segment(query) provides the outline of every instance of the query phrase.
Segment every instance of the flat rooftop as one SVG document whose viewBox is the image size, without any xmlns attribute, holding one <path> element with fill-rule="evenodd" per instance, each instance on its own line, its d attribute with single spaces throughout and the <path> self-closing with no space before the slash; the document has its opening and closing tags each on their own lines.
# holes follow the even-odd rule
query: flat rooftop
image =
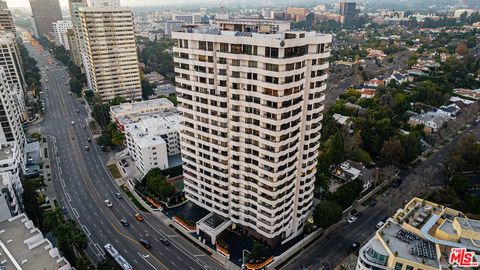
<svg viewBox="0 0 480 270">
<path fill-rule="evenodd" d="M 140 122 L 144 120 L 151 119 L 158 119 L 162 121 L 161 119 L 166 118 L 173 116 L 180 115 L 180 111 L 176 108 L 171 108 L 153 112 L 141 113 L 135 113 L 122 116 L 118 117 L 117 120 L 118 123 L 125 126 L 128 125 Z"/>
<path fill-rule="evenodd" d="M 42 234 L 24 214 L 21 214 L 4 221 L 0 223 L 0 259 L 1 265 L 8 269 L 38 270 L 41 269 L 59 269 L 64 270 L 71 269 L 70 265 L 59 253 L 58 249 L 54 248 L 50 242 L 44 238 Z"/>
<path fill-rule="evenodd" d="M 14 157 L 14 153 L 16 150 L 14 143 L 10 143 L 8 144 L 2 144 L 0 150 L 0 160 L 11 159 Z"/>
<path fill-rule="evenodd" d="M 291 34 L 297 34 L 299 33 L 304 34 L 304 38 L 315 37 L 329 36 L 331 35 L 314 32 L 310 32 L 298 30 L 291 30 L 275 33 L 260 33 L 250 32 L 234 31 L 230 31 L 222 30 L 217 27 L 209 26 L 197 26 L 190 28 L 185 28 L 181 30 L 174 32 L 180 32 L 197 34 L 214 35 L 228 36 L 245 37 L 254 37 L 264 39 L 272 39 L 277 40 L 294 39 L 288 35 Z"/>
<path fill-rule="evenodd" d="M 440 259 L 436 251 L 435 244 L 411 232 L 405 230 L 397 223 L 390 222 L 390 226 L 383 226 L 379 233 L 384 242 L 387 243 L 389 248 L 392 253 L 398 252 L 398 258 L 403 258 L 409 261 L 416 262 L 436 268 L 440 268 Z"/>
<path fill-rule="evenodd" d="M 174 104 L 169 100 L 165 98 L 161 98 L 159 99 L 155 99 L 137 102 L 129 103 L 123 103 L 119 105 L 110 107 L 110 111 L 115 114 L 124 114 L 137 113 L 137 112 L 151 109 L 155 108 L 157 110 L 170 108 L 174 108 Z"/>
<path fill-rule="evenodd" d="M 164 117 L 144 119 L 137 123 L 127 125 L 125 128 L 126 133 L 129 133 L 135 140 L 137 144 L 141 147 L 148 147 L 156 144 L 166 142 L 161 136 L 172 132 L 180 130 L 180 118 L 178 114 L 177 115 L 163 116 Z"/>
</svg>

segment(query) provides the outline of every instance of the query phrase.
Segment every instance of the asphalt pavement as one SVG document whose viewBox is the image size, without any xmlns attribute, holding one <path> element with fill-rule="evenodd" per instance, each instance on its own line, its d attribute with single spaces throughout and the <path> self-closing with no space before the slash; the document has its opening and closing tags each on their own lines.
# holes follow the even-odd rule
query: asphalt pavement
<svg viewBox="0 0 480 270">
<path fill-rule="evenodd" d="M 99 262 L 107 256 L 103 248 L 107 243 L 112 244 L 127 261 L 137 269 L 223 269 L 222 265 L 186 240 L 151 214 L 145 214 L 145 221 L 139 221 L 134 218 L 134 214 L 138 212 L 126 196 L 120 199 L 116 198 L 115 193 L 120 191 L 108 173 L 100 149 L 95 144 L 88 126 L 85 108 L 74 95 L 69 95 L 68 84 L 68 73 L 65 67 L 58 63 L 48 64 L 49 54 L 25 42 L 27 48 L 32 56 L 36 59 L 41 70 L 46 72 L 42 74 L 43 86 L 43 97 L 46 113 L 43 120 L 40 124 L 40 130 L 49 138 L 49 153 L 51 161 L 52 176 L 59 203 L 67 209 L 67 216 L 75 220 L 80 228 L 85 232 L 89 240 L 87 252 L 94 262 Z M 149 240 L 153 247 L 147 250 L 139 242 L 140 238 Z M 131 224 L 125 227 L 119 222 L 123 217 Z M 169 239 L 171 245 L 165 245 L 159 241 L 163 238 Z M 110 209 L 105 203 L 106 198 L 114 204 Z M 87 142 L 88 138 L 92 138 L 92 142 Z M 89 148 L 87 152 L 85 145 Z"/>
</svg>

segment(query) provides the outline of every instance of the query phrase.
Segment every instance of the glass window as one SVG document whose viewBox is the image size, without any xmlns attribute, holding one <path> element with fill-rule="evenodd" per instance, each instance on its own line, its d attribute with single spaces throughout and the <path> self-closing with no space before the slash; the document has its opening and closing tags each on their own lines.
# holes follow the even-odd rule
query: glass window
<svg viewBox="0 0 480 270">
<path fill-rule="evenodd" d="M 266 47 L 265 50 L 265 56 L 267 57 L 274 58 L 278 58 L 278 48 L 276 48 Z"/>
<path fill-rule="evenodd" d="M 401 270 L 403 266 L 403 264 L 398 262 L 395 264 L 395 265 L 394 269 L 397 270 Z"/>
</svg>

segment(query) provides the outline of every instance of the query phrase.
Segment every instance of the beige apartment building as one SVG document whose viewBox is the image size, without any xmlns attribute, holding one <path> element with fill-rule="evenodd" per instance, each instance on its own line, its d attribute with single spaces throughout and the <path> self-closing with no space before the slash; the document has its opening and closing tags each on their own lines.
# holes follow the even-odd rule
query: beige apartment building
<svg viewBox="0 0 480 270">
<path fill-rule="evenodd" d="M 302 231 L 303 226 L 311 213 L 323 107 L 332 36 L 311 32 L 287 30 L 273 33 L 259 33 L 254 30 L 279 25 L 274 21 L 258 21 L 259 26 L 247 25 L 253 32 L 228 31 L 218 27 L 203 27 L 186 29 L 182 32 L 173 32 L 172 37 L 178 43 L 174 48 L 175 68 L 179 109 L 182 113 L 181 150 L 184 164 L 185 190 L 188 199 L 248 233 L 273 245 L 295 236 Z"/>
<path fill-rule="evenodd" d="M 92 6 L 90 7 L 79 7 L 78 9 L 81 26 L 81 32 L 83 35 L 85 64 L 84 65 L 86 75 L 89 86 L 94 92 L 100 94 L 104 101 L 106 102 L 118 96 L 124 97 L 128 100 L 140 100 L 142 96 L 135 38 L 133 24 L 133 15 L 131 9 L 113 6 Z"/>
</svg>

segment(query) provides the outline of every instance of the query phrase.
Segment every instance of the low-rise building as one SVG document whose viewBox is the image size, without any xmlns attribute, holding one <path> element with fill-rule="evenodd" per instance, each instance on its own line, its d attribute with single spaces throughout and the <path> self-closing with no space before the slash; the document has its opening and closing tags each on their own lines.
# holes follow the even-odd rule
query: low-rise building
<svg viewBox="0 0 480 270">
<path fill-rule="evenodd" d="M 375 78 L 364 82 L 364 85 L 368 87 L 376 88 L 380 86 L 384 86 L 385 84 L 386 83 L 382 80 Z"/>
<path fill-rule="evenodd" d="M 369 99 L 374 97 L 376 92 L 376 90 L 375 89 L 367 88 L 363 88 L 361 89 L 357 89 L 357 93 L 358 91 L 361 95 L 361 98 L 364 98 Z"/>
<path fill-rule="evenodd" d="M 68 270 L 72 268 L 68 261 L 61 255 L 59 250 L 47 239 L 44 236 L 40 230 L 34 226 L 33 222 L 24 214 L 20 214 L 10 218 L 5 219 L 0 222 L 0 255 L 1 267 L 5 269 L 15 269 L 32 270 L 45 269 Z"/>
<path fill-rule="evenodd" d="M 335 113 L 332 117 L 336 120 L 336 122 L 342 125 L 349 125 L 351 121 L 350 118 L 350 117 Z"/>
<path fill-rule="evenodd" d="M 469 89 L 457 88 L 458 89 L 454 89 L 454 93 L 458 95 L 473 99 L 478 100 L 480 100 L 480 89 L 473 90 Z"/>
<path fill-rule="evenodd" d="M 455 104 L 451 104 L 449 105 L 444 105 L 440 107 L 439 108 L 437 111 L 438 113 L 443 114 L 451 118 L 451 119 L 455 119 L 455 117 L 459 114 L 461 110 L 460 107 Z"/>
<path fill-rule="evenodd" d="M 171 101 L 165 98 L 161 98 L 159 99 L 155 99 L 143 101 L 128 103 L 123 103 L 119 105 L 110 107 L 110 113 L 111 121 L 117 123 L 120 130 L 124 130 L 124 124 L 136 122 L 135 120 L 128 122 L 128 119 L 140 119 L 141 115 L 154 113 L 169 109 L 173 109 L 174 105 Z M 122 123 L 122 119 L 127 119 L 127 121 Z"/>
<path fill-rule="evenodd" d="M 0 172 L 0 189 L 1 193 L 0 202 L 0 220 L 4 220 L 11 217 L 16 215 L 22 212 L 22 197 L 23 190 L 20 178 L 18 173 L 13 173 L 10 171 Z"/>
<path fill-rule="evenodd" d="M 428 133 L 436 132 L 447 120 L 448 122 L 448 117 L 442 114 L 440 114 L 436 112 L 427 112 L 427 113 L 411 116 L 409 119 L 409 124 L 415 126 L 420 124 L 425 126 L 424 129 L 425 132 Z"/>
<path fill-rule="evenodd" d="M 402 208 L 398 210 L 395 215 L 387 220 L 367 243 L 360 250 L 356 270 L 385 269 L 416 269 L 430 270 L 451 269 L 449 258 L 453 248 L 464 248 L 468 251 L 472 251 L 478 254 L 480 250 L 480 221 L 467 218 L 464 214 L 456 210 L 418 198 L 414 198 Z M 478 262 L 480 258 L 476 256 L 473 261 Z"/>
<path fill-rule="evenodd" d="M 368 190 L 372 186 L 373 182 L 373 176 L 370 170 L 368 169 L 361 163 L 349 160 L 346 160 L 340 164 L 336 165 L 331 172 L 334 177 L 344 183 L 356 180 L 358 179 L 362 181 L 362 191 Z M 332 182 L 330 189 L 331 192 L 333 192 L 332 186 L 341 186 Z"/>
<path fill-rule="evenodd" d="M 165 169 L 181 165 L 180 148 L 180 138 L 179 134 L 180 126 L 180 117 L 179 112 L 168 111 L 159 112 L 150 114 L 138 122 L 125 125 L 125 132 L 127 148 L 131 157 L 140 173 L 144 175 L 154 168 Z"/>
</svg>

